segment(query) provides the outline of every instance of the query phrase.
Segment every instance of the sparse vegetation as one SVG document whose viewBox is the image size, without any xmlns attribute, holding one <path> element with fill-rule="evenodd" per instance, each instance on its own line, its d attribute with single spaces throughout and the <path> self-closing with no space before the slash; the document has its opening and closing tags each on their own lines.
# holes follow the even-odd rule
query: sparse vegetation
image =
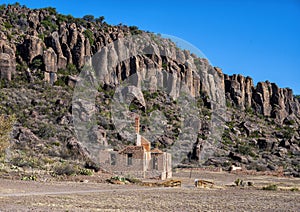
<svg viewBox="0 0 300 212">
<path fill-rule="evenodd" d="M 15 115 L 7 115 L 1 114 L 0 117 L 0 158 L 8 146 L 9 148 L 10 133 L 12 132 L 13 126 L 13 125 L 15 121 L 16 120 Z"/>
<path fill-rule="evenodd" d="M 37 176 L 35 175 L 32 175 L 28 176 L 24 176 L 20 179 L 23 181 L 36 181 L 37 180 Z"/>
<path fill-rule="evenodd" d="M 269 184 L 271 185 L 264 186 L 262 189 L 264 190 L 273 191 L 277 191 L 278 190 L 278 186 L 275 184 Z"/>
<path fill-rule="evenodd" d="M 140 34 L 143 32 L 140 30 L 139 30 L 137 26 L 131 26 L 129 27 L 131 34 L 135 35 Z"/>
<path fill-rule="evenodd" d="M 253 157 L 256 155 L 253 153 L 252 149 L 249 145 L 245 144 L 240 144 L 239 146 L 238 144 L 238 149 L 237 149 L 239 153 L 243 154 L 244 155 L 249 155 Z"/>
<path fill-rule="evenodd" d="M 84 32 L 85 37 L 89 40 L 90 45 L 93 45 L 94 43 L 94 36 L 92 31 L 88 29 L 87 28 Z"/>
<path fill-rule="evenodd" d="M 58 27 L 54 21 L 53 23 L 51 16 L 48 16 L 44 18 L 45 19 L 41 21 L 41 23 L 45 28 L 50 30 L 51 32 L 57 30 L 58 28 Z"/>
<path fill-rule="evenodd" d="M 102 24 L 105 18 L 104 16 L 100 16 L 100 17 L 95 19 L 96 23 Z"/>
<path fill-rule="evenodd" d="M 50 7 L 45 7 L 47 8 L 43 8 L 43 9 L 48 11 L 50 14 L 51 15 L 56 15 L 57 13 L 56 8 Z"/>
<path fill-rule="evenodd" d="M 289 190 L 293 192 L 298 192 L 299 190 L 299 188 L 295 187 L 294 187 Z"/>
<path fill-rule="evenodd" d="M 82 19 L 89 22 L 94 22 L 95 21 L 95 17 L 92 15 L 85 15 L 85 17 L 84 15 Z"/>
</svg>

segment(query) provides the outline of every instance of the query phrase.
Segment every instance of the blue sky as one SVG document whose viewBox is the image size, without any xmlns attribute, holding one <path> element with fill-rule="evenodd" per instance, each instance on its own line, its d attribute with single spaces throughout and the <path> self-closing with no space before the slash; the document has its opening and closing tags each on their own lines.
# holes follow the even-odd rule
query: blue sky
<svg viewBox="0 0 300 212">
<path fill-rule="evenodd" d="M 105 1 L 88 0 L 82 1 L 34 0 L 30 1 L 21 0 L 17 1 L 31 8 L 37 8 L 50 6 L 57 8 L 58 13 L 71 14 L 76 17 L 81 17 L 87 14 L 92 14 L 96 17 L 103 16 L 108 24 L 118 24 L 135 25 L 144 30 L 176 36 L 189 42 L 202 51 L 214 65 L 220 67 L 227 74 L 241 73 L 246 76 L 251 76 L 255 82 L 268 80 L 276 83 L 281 87 L 289 87 L 293 89 L 295 94 L 300 94 L 300 0 L 225 0 L 208 0 L 204 1 L 198 0 L 172 1 L 160 0 L 145 1 L 137 0 L 127 1 L 123 0 Z M 1 3 L 15 3 L 5 0 Z"/>
</svg>

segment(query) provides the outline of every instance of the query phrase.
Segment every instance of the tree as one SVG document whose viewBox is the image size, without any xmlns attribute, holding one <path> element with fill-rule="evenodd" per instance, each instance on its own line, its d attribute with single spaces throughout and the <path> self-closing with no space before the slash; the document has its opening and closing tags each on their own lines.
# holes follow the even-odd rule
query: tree
<svg viewBox="0 0 300 212">
<path fill-rule="evenodd" d="M 100 16 L 98 19 L 97 17 L 95 21 L 98 23 L 102 24 L 105 18 L 104 16 Z"/>
<path fill-rule="evenodd" d="M 83 15 L 83 20 L 90 22 L 96 21 L 95 20 L 95 19 L 93 15 L 85 15 L 84 17 Z"/>
<path fill-rule="evenodd" d="M 32 68 L 37 69 L 41 69 L 43 65 L 43 62 L 41 58 L 36 57 L 36 58 L 33 59 L 32 64 L 31 63 Z"/>
<path fill-rule="evenodd" d="M 50 7 L 45 7 L 47 8 L 42 8 L 46 10 L 51 14 L 49 15 L 56 15 L 57 13 L 56 8 Z"/>
</svg>

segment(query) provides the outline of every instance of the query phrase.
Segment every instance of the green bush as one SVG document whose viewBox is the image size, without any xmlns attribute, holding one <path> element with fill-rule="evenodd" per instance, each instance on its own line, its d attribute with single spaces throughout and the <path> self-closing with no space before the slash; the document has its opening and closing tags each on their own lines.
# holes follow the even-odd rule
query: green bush
<svg viewBox="0 0 300 212">
<path fill-rule="evenodd" d="M 7 29 L 11 29 L 13 26 L 8 22 L 4 22 L 4 27 Z"/>
<path fill-rule="evenodd" d="M 46 28 L 48 28 L 52 31 L 54 31 L 58 29 L 58 27 L 54 22 L 53 24 L 52 19 L 49 15 L 48 17 L 45 17 L 45 19 L 41 21 L 41 24 Z"/>
<path fill-rule="evenodd" d="M 0 11 L 4 11 L 2 10 L 6 9 L 6 4 L 2 4 L 1 6 L 0 4 Z"/>
<path fill-rule="evenodd" d="M 244 155 L 249 155 L 253 157 L 255 154 L 253 152 L 251 147 L 246 144 L 242 144 L 244 145 L 239 145 L 237 151 L 238 149 L 238 152 Z"/>
<path fill-rule="evenodd" d="M 56 15 L 57 13 L 56 8 L 50 7 L 46 7 L 48 8 L 43 8 L 43 9 L 48 11 L 51 15 Z"/>
<path fill-rule="evenodd" d="M 23 181 L 36 181 L 37 180 L 37 176 L 35 175 L 32 175 L 28 176 L 24 176 L 20 179 Z"/>
<path fill-rule="evenodd" d="M 59 24 L 63 23 L 64 22 L 68 22 L 68 17 L 64 15 L 60 14 L 57 15 L 57 20 Z"/>
<path fill-rule="evenodd" d="M 76 175 L 79 171 L 78 166 L 73 165 L 68 163 L 62 163 L 62 164 L 55 166 L 53 172 L 56 175 L 68 175 L 66 176 Z"/>
<path fill-rule="evenodd" d="M 139 30 L 137 26 L 130 26 L 129 28 L 132 35 L 141 34 L 142 32 L 143 31 Z"/>
<path fill-rule="evenodd" d="M 79 74 L 79 72 L 75 65 L 73 64 L 68 64 L 66 69 L 60 69 L 58 70 L 58 74 L 66 76 L 71 75 L 75 75 Z"/>
<path fill-rule="evenodd" d="M 276 184 L 273 184 L 266 186 L 261 189 L 265 190 L 274 191 L 278 190 L 278 188 Z"/>
<path fill-rule="evenodd" d="M 284 133 L 283 131 L 284 138 L 289 139 L 291 139 L 293 136 L 295 132 L 296 131 L 292 128 L 288 126 L 284 127 Z"/>
<path fill-rule="evenodd" d="M 41 69 L 43 65 L 43 63 L 42 59 L 39 58 L 35 58 L 32 62 L 31 64 L 32 68 L 37 69 Z"/>
<path fill-rule="evenodd" d="M 64 87 L 68 84 L 66 82 L 66 78 L 64 75 L 63 77 L 59 77 L 55 83 L 54 81 L 54 85 L 57 86 Z"/>
<path fill-rule="evenodd" d="M 89 41 L 91 46 L 92 44 L 93 46 L 94 40 L 94 36 L 92 31 L 88 29 L 84 31 L 85 38 L 86 37 Z"/>
<path fill-rule="evenodd" d="M 81 175 L 92 176 L 93 174 L 93 170 L 84 168 L 83 168 L 79 170 L 79 174 Z"/>
<path fill-rule="evenodd" d="M 242 180 L 238 178 L 239 179 L 237 179 L 233 182 L 237 185 L 235 186 L 242 186 L 243 184 L 243 180 Z"/>
<path fill-rule="evenodd" d="M 84 15 L 82 19 L 86 21 L 91 22 L 95 21 L 95 19 L 93 15 L 85 15 L 85 17 Z"/>
<path fill-rule="evenodd" d="M 39 129 L 35 133 L 39 138 L 48 139 L 55 136 L 56 132 L 56 131 L 55 127 L 49 124 L 42 123 L 41 125 L 40 123 Z M 50 114 L 50 110 L 49 112 L 46 108 L 46 110 L 42 112 L 46 114 Z"/>
<path fill-rule="evenodd" d="M 299 188 L 294 187 L 289 190 L 293 192 L 298 192 L 299 190 Z"/>
<path fill-rule="evenodd" d="M 96 22 L 102 24 L 105 18 L 104 16 L 100 16 L 100 17 L 95 19 Z"/>
<path fill-rule="evenodd" d="M 38 37 L 42 40 L 44 41 L 45 37 L 45 34 L 41 33 L 42 34 L 38 34 Z"/>
</svg>

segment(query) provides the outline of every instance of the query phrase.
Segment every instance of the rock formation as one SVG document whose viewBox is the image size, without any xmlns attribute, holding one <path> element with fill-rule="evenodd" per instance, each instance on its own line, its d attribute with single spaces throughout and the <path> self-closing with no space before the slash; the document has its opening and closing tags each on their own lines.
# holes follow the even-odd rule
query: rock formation
<svg viewBox="0 0 300 212">
<path fill-rule="evenodd" d="M 279 123 L 283 123 L 284 119 L 289 119 L 290 116 L 296 117 L 300 117 L 299 105 L 299 101 L 294 98 L 292 90 L 287 88 L 279 88 L 275 83 L 265 82 L 259 82 L 256 87 L 253 84 L 253 80 L 249 77 L 244 77 L 240 75 L 236 75 L 230 76 L 225 75 L 225 91 L 227 100 L 231 102 L 235 106 L 243 110 L 252 109 L 256 112 L 266 117 L 270 117 L 275 119 Z"/>
</svg>

